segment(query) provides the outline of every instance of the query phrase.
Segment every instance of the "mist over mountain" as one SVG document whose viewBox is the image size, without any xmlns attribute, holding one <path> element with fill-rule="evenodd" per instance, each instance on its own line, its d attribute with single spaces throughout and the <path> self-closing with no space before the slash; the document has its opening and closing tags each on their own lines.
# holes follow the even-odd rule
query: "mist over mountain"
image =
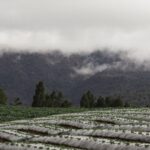
<svg viewBox="0 0 150 150">
<path fill-rule="evenodd" d="M 87 54 L 77 54 L 65 55 L 58 51 L 53 51 L 55 52 L 42 54 L 38 53 L 4 53 L 0 57 L 0 87 L 4 89 L 7 93 L 10 102 L 16 97 L 20 97 L 24 104 L 28 105 L 32 103 L 32 98 L 35 89 L 35 85 L 39 80 L 43 81 L 48 91 L 55 90 L 59 90 L 63 92 L 65 96 L 69 98 L 75 105 L 79 104 L 80 98 L 85 91 L 90 90 L 96 95 L 102 95 L 106 96 L 113 95 L 121 95 L 124 99 L 137 104 L 141 105 L 145 105 L 150 104 L 149 100 L 150 96 L 150 72 L 147 68 L 146 70 L 144 65 L 138 65 L 133 61 L 126 58 L 126 54 L 119 52 L 115 53 L 104 51 L 97 51 Z"/>
<path fill-rule="evenodd" d="M 24 104 L 31 104 L 35 88 L 35 84 L 41 80 L 46 84 L 47 91 L 56 90 L 60 90 L 75 104 L 79 103 L 81 95 L 85 91 L 90 90 L 96 95 L 121 95 L 124 99 L 140 105 L 149 105 L 150 77 L 150 18 L 150 1 L 144 0 L 112 0 L 114 1 L 106 0 L 63 0 L 59 1 L 53 0 L 12 0 L 1 0 L 0 5 L 0 86 L 7 92 L 10 102 L 16 97 L 20 97 Z"/>
</svg>

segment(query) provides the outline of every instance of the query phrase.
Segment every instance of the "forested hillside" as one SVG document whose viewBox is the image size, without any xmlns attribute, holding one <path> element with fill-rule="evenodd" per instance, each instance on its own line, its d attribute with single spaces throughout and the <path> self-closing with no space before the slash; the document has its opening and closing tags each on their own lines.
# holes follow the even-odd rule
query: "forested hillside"
<svg viewBox="0 0 150 150">
<path fill-rule="evenodd" d="M 40 80 L 44 82 L 46 86 L 48 91 L 57 90 L 62 91 L 66 97 L 70 100 L 75 104 L 79 104 L 82 95 L 85 91 L 90 90 L 97 96 L 102 95 L 102 96 L 109 95 L 119 95 L 130 101 L 145 105 L 149 104 L 150 90 L 150 72 L 143 69 L 139 68 L 131 61 L 124 59 L 121 53 L 117 53 L 101 52 L 97 51 L 90 54 L 74 54 L 65 56 L 61 53 L 59 51 L 47 54 L 33 53 L 6 53 L 0 56 L 0 87 L 5 90 L 11 102 L 14 98 L 18 97 L 22 100 L 24 104 L 31 104 L 35 88 L 35 84 Z"/>
</svg>

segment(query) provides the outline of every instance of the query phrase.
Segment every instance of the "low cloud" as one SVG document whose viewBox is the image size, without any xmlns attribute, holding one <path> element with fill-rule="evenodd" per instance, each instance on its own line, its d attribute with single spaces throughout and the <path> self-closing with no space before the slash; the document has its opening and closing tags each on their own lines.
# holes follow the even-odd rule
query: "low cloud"
<svg viewBox="0 0 150 150">
<path fill-rule="evenodd" d="M 73 68 L 74 74 L 73 78 L 74 77 L 80 75 L 82 76 L 89 77 L 94 75 L 98 73 L 101 73 L 105 71 L 113 71 L 111 70 L 124 71 L 124 72 L 128 71 L 143 70 L 143 71 L 150 70 L 149 63 L 145 63 L 144 65 L 140 63 L 134 63 L 134 62 L 127 59 L 123 59 L 125 60 L 116 61 L 111 63 L 97 64 L 95 64 L 92 62 L 87 63 L 89 64 L 83 65 L 80 67 L 75 67 Z"/>
<path fill-rule="evenodd" d="M 95 1 L 87 0 L 60 0 L 62 1 L 54 0 L 12 0 L 14 1 L 6 0 L 1 0 L 0 3 L 0 52 L 37 52 L 44 53 L 59 50 L 66 54 L 79 53 L 90 53 L 97 49 L 102 50 L 108 49 L 113 52 L 124 51 L 128 53 L 128 58 L 139 63 L 144 63 L 150 60 L 150 8 L 149 10 L 150 1 L 144 0 L 93 0 Z M 87 69 L 81 69 L 81 72 L 91 72 Z M 101 67 L 97 67 L 96 69 L 101 71 Z M 102 69 L 105 68 L 105 64 Z"/>
<path fill-rule="evenodd" d="M 82 68 L 73 68 L 73 69 L 77 75 L 90 76 L 94 75 L 94 74 L 102 72 L 110 68 L 110 65 L 106 64 L 98 65 L 96 66 L 91 63 L 90 63 L 85 66 L 80 67 Z"/>
</svg>

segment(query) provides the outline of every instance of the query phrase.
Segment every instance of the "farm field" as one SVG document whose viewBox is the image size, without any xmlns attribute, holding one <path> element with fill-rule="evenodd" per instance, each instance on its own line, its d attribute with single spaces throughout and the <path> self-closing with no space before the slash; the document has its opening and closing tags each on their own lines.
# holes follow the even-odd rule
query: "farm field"
<svg viewBox="0 0 150 150">
<path fill-rule="evenodd" d="M 73 150 L 77 149 L 98 150 L 150 150 L 150 109 L 146 108 L 122 109 L 113 109 L 102 109 L 91 111 L 87 111 L 72 113 L 54 114 L 46 117 L 32 118 L 28 119 L 3 122 L 0 123 L 0 150 L 37 150 L 41 149 L 45 150 Z"/>
<path fill-rule="evenodd" d="M 50 116 L 50 115 L 66 113 L 81 112 L 88 110 L 89 109 L 80 108 L 76 107 L 64 108 L 47 108 L 49 107 L 43 108 L 44 107 L 40 108 L 41 107 L 37 108 L 30 107 L 16 106 L 0 106 L 0 122 L 9 121 L 24 119 L 34 118 L 41 117 Z"/>
</svg>

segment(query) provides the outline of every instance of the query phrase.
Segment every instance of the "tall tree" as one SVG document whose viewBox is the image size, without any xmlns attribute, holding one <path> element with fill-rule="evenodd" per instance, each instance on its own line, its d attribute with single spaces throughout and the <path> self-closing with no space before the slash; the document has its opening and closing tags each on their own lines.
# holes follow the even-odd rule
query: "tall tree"
<svg viewBox="0 0 150 150">
<path fill-rule="evenodd" d="M 38 81 L 40 82 L 36 85 L 35 94 L 33 97 L 33 101 L 32 106 L 35 107 L 42 107 L 44 105 L 45 99 L 45 90 L 44 85 L 42 81 Z"/>
<path fill-rule="evenodd" d="M 52 104 L 53 107 L 63 107 L 66 104 L 68 105 L 69 104 L 69 101 L 66 100 L 62 92 L 59 91 L 52 91 L 51 95 L 50 95 L 50 100 L 51 100 Z M 68 103 L 68 104 L 67 103 Z"/>
<path fill-rule="evenodd" d="M 81 96 L 80 107 L 90 108 L 94 107 L 95 103 L 95 98 L 93 94 L 89 91 L 85 92 L 87 93 L 84 93 L 82 97 Z"/>
<path fill-rule="evenodd" d="M 58 96 L 56 95 L 58 95 L 56 91 L 52 91 L 52 93 L 50 95 L 52 106 L 53 107 L 58 107 L 58 98 L 57 100 Z"/>
<path fill-rule="evenodd" d="M 0 104 L 5 105 L 7 104 L 7 97 L 5 93 L 1 88 L 0 91 Z"/>
<path fill-rule="evenodd" d="M 98 98 L 96 103 L 95 106 L 98 107 L 106 107 L 106 103 L 104 98 L 102 96 L 98 96 L 100 97 Z"/>
<path fill-rule="evenodd" d="M 53 91 L 49 94 L 45 94 L 45 99 L 43 101 L 42 106 L 45 107 L 67 107 L 71 106 L 71 104 L 64 96 L 62 92 L 56 91 L 55 90 Z"/>
<path fill-rule="evenodd" d="M 113 103 L 113 107 L 123 107 L 124 105 L 122 100 L 121 97 L 118 97 L 114 99 Z"/>
</svg>

